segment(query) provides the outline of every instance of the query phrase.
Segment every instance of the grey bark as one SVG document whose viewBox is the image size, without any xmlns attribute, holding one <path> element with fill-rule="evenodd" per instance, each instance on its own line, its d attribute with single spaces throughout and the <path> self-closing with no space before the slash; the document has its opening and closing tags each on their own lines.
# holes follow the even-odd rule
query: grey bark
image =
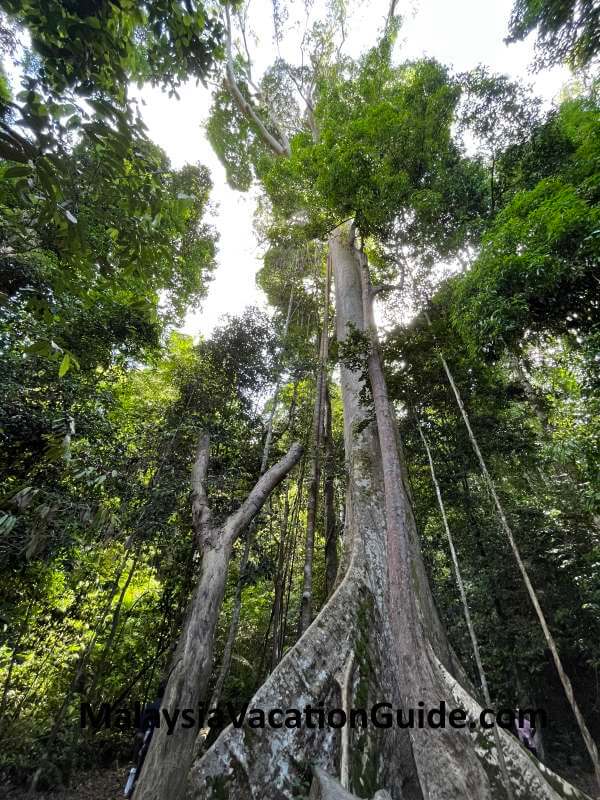
<svg viewBox="0 0 600 800">
<path fill-rule="evenodd" d="M 253 122 L 260 138 L 267 147 L 277 156 L 290 156 L 290 144 L 280 130 L 280 140 L 270 132 L 251 103 L 249 103 L 240 90 L 236 81 L 233 66 L 232 41 L 232 35 L 229 3 L 225 3 L 226 25 L 226 47 L 227 51 L 225 81 L 234 102 L 241 114 Z"/>
<path fill-rule="evenodd" d="M 308 800 L 358 800 L 356 795 L 350 793 L 336 780 L 326 773 L 323 769 L 316 767 L 313 772 L 313 779 Z M 391 800 L 389 793 L 384 790 L 378 790 L 373 797 L 373 800 Z"/>
<path fill-rule="evenodd" d="M 238 579 L 235 592 L 232 613 L 220 667 L 210 700 L 209 707 L 213 708 L 217 707 L 230 670 L 233 651 L 240 620 L 243 589 L 247 571 L 250 554 L 256 529 L 256 519 L 254 519 L 248 529 L 240 562 Z M 280 363 L 268 420 L 259 475 L 263 475 L 266 470 L 272 443 L 275 416 L 278 404 L 281 381 L 281 365 Z M 289 298 L 287 312 L 283 330 L 280 356 L 285 346 L 292 314 L 294 291 L 292 287 Z M 199 756 L 209 731 L 205 728 L 199 735 L 195 748 Z"/>
<path fill-rule="evenodd" d="M 325 579 L 326 597 L 330 596 L 335 584 L 338 569 L 337 534 L 337 524 L 335 508 L 335 461 L 333 444 L 331 399 L 328 384 L 325 388 L 325 411 L 324 450 L 325 454 L 324 475 L 324 503 L 325 559 Z"/>
<path fill-rule="evenodd" d="M 211 670 L 215 630 L 225 590 L 227 571 L 233 545 L 242 532 L 260 510 L 270 494 L 299 460 L 303 448 L 295 443 L 283 458 L 261 476 L 243 504 L 220 525 L 213 524 L 207 498 L 206 481 L 209 456 L 209 439 L 206 433 L 200 439 L 192 474 L 192 517 L 194 533 L 202 548 L 202 561 L 200 577 L 190 602 L 171 668 L 162 706 L 173 713 L 175 708 L 196 708 L 205 697 Z M 136 800 L 176 800 L 181 796 L 187 772 L 193 756 L 194 740 L 193 730 L 177 729 L 170 737 L 164 725 L 155 730 L 136 791 Z"/>
<path fill-rule="evenodd" d="M 481 710 L 474 698 L 452 674 L 453 662 L 416 554 L 418 543 L 398 467 L 391 463 L 396 488 L 387 481 L 392 497 L 388 499 L 384 469 L 381 442 L 395 450 L 393 418 L 384 423 L 380 432 L 360 404 L 361 376 L 342 365 L 340 372 L 344 411 L 344 430 L 348 487 L 340 583 L 318 616 L 253 697 L 250 705 L 257 708 L 343 707 L 345 692 L 351 694 L 354 707 L 385 701 L 416 707 L 418 700 L 437 703 L 446 698 L 450 707 L 463 707 L 474 721 Z M 387 790 L 394 800 L 469 798 L 480 800 L 506 797 L 489 730 L 377 730 L 372 727 L 351 729 L 344 745 L 341 731 L 332 728 L 254 729 L 246 722 L 239 728 L 225 728 L 212 747 L 190 770 L 187 796 L 194 799 L 263 800 L 286 800 L 309 793 L 312 771 L 318 766 L 334 777 L 339 775 L 342 747 L 349 751 L 349 793 L 369 798 L 379 790 Z M 330 244 L 335 281 L 337 336 L 343 342 L 349 322 L 360 330 L 365 330 L 360 259 L 344 226 L 331 235 Z M 515 798 L 535 798 L 584 797 L 532 759 L 514 737 L 500 733 L 510 775 L 519 780 Z M 385 402 L 381 377 L 374 374 L 379 405 Z M 399 548 L 409 564 L 399 564 L 393 548 Z M 393 514 L 392 535 L 387 532 L 387 522 Z M 395 631 L 404 630 L 406 637 L 398 641 Z M 401 575 L 407 576 L 408 584 L 401 586 Z M 348 675 L 348 662 L 355 664 Z"/>
<path fill-rule="evenodd" d="M 328 332 L 325 318 L 320 338 L 319 361 L 315 391 L 315 399 L 312 425 L 310 475 L 309 479 L 303 577 L 303 585 L 300 609 L 299 630 L 299 636 L 309 627 L 312 618 L 314 542 L 318 505 L 321 469 L 321 450 L 323 423 L 324 395 L 326 379 L 326 367 Z"/>
</svg>

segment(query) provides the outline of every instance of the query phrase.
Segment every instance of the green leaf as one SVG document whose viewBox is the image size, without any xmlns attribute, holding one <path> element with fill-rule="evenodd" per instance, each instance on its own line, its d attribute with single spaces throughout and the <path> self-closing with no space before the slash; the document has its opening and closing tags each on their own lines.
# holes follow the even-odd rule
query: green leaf
<svg viewBox="0 0 600 800">
<path fill-rule="evenodd" d="M 68 371 L 70 367 L 71 358 L 68 352 L 64 354 L 64 355 L 60 364 L 59 370 L 58 374 L 61 379 Z"/>
<path fill-rule="evenodd" d="M 32 169 L 30 166 L 22 165 L 17 165 L 15 166 L 9 167 L 4 171 L 3 176 L 5 178 L 15 178 L 27 176 L 32 174 Z"/>
</svg>

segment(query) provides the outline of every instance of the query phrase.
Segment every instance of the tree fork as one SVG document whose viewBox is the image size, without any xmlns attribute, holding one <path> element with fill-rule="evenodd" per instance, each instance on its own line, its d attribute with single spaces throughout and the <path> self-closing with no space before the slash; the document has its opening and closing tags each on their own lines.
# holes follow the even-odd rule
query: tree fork
<svg viewBox="0 0 600 800">
<path fill-rule="evenodd" d="M 215 631 L 225 590 L 227 571 L 233 545 L 275 489 L 301 457 L 302 449 L 301 444 L 294 444 L 285 456 L 260 477 L 243 504 L 221 524 L 214 525 L 207 497 L 206 482 L 209 457 L 209 437 L 205 432 L 200 437 L 192 474 L 192 517 L 195 536 L 202 546 L 203 555 L 200 576 L 188 607 L 188 611 L 174 656 L 162 705 L 170 710 L 185 707 L 194 709 L 205 696 L 210 676 Z M 169 737 L 164 726 L 156 728 L 136 790 L 137 800 L 176 800 L 182 796 L 187 772 L 193 758 L 194 738 L 191 731 L 179 730 Z"/>
<path fill-rule="evenodd" d="M 435 617 L 428 586 L 421 579 L 416 532 L 410 527 L 411 588 L 419 596 L 416 605 L 428 632 L 413 660 L 418 665 L 418 680 L 408 678 L 396 666 L 386 577 L 388 561 L 382 463 L 376 428 L 360 401 L 362 376 L 341 364 L 340 372 L 344 412 L 344 431 L 348 488 L 340 584 L 300 640 L 289 650 L 252 699 L 251 706 L 262 708 L 299 708 L 309 704 L 340 708 L 344 705 L 341 687 L 347 686 L 355 707 L 359 688 L 362 704 L 399 698 L 401 694 L 420 692 L 419 699 L 452 700 L 452 706 L 465 708 L 474 721 L 482 709 L 469 691 L 451 673 L 461 674 L 443 643 L 444 633 Z M 342 746 L 352 795 L 372 797 L 376 790 L 388 789 L 394 800 L 421 800 L 425 797 L 441 800 L 505 800 L 506 796 L 490 732 L 449 731 L 441 738 L 441 730 L 403 731 L 393 728 L 380 735 L 371 728 L 352 732 L 343 745 L 340 731 L 332 729 L 254 729 L 245 722 L 239 728 L 227 727 L 201 759 L 195 762 L 189 775 L 188 798 L 211 800 L 225 797 L 229 800 L 286 800 L 309 791 L 312 772 L 319 768 L 338 776 Z M 357 253 L 350 245 L 347 227 L 334 231 L 330 243 L 335 280 L 337 337 L 341 342 L 348 333 L 348 324 L 364 331 L 360 268 Z M 515 737 L 500 731 L 509 773 L 520 776 L 516 800 L 574 798 L 585 797 L 531 758 Z M 348 662 L 355 655 L 354 678 L 348 682 Z"/>
<path fill-rule="evenodd" d="M 213 708 L 217 707 L 231 667 L 231 662 L 241 614 L 242 596 L 250 554 L 256 531 L 257 518 L 254 518 L 247 531 L 240 563 L 238 580 L 236 586 L 232 612 L 226 640 L 220 666 L 210 700 L 209 707 Z M 281 363 L 279 363 L 276 382 L 267 427 L 260 467 L 260 476 L 265 473 L 267 466 L 272 443 L 275 416 L 278 404 L 282 376 Z M 292 313 L 294 292 L 293 286 L 289 298 L 286 317 L 282 334 L 280 356 L 285 347 Z M 206 728 L 200 732 L 194 749 L 197 755 L 201 753 L 210 729 Z"/>
</svg>

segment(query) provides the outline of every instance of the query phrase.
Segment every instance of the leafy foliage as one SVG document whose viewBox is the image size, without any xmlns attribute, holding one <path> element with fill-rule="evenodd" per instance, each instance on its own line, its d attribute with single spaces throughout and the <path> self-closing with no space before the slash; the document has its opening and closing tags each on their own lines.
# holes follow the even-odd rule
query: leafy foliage
<svg viewBox="0 0 600 800">
<path fill-rule="evenodd" d="M 537 29 L 537 43 L 538 67 L 550 66 L 557 63 L 566 62 L 573 67 L 585 67 L 593 61 L 600 46 L 600 10 L 594 0 L 515 0 L 512 11 L 509 26 L 509 42 L 522 40 L 533 31 Z"/>
<path fill-rule="evenodd" d="M 595 327 L 597 316 L 597 298 L 595 273 L 599 255 L 598 175 L 597 171 L 598 109 L 582 101 L 567 101 L 549 125 L 553 132 L 558 129 L 558 152 L 569 152 L 569 157 L 556 164 L 556 173 L 548 175 L 553 163 L 545 161 L 545 175 L 532 186 L 513 195 L 499 214 L 484 238 L 481 252 L 470 272 L 457 282 L 455 319 L 466 337 L 472 337 L 486 349 L 515 344 L 526 331 L 552 330 L 562 334 L 568 330 L 589 331 Z M 518 177 L 530 169 L 531 147 L 525 147 Z M 545 155 L 547 131 L 541 138 Z"/>
<path fill-rule="evenodd" d="M 41 3 L 24 0 L 3 0 L 0 7 L 28 29 L 34 50 L 42 59 L 40 78 L 45 86 L 50 86 L 58 93 L 73 88 L 79 95 L 92 95 L 97 92 L 110 96 L 121 102 L 125 100 L 127 83 L 132 78 L 147 78 L 173 87 L 191 75 L 203 79 L 209 74 L 220 51 L 221 25 L 202 2 L 182 4 L 168 0 L 128 0 L 117 4 L 104 0 L 67 3 L 51 0 Z"/>
</svg>

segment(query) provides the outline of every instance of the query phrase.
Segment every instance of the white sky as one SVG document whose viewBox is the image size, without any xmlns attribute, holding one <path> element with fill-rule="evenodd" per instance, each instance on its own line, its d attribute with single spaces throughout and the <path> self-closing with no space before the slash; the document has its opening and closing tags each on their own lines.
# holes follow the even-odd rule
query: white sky
<svg viewBox="0 0 600 800">
<path fill-rule="evenodd" d="M 249 304 L 264 305 L 264 299 L 255 285 L 255 275 L 260 266 L 260 254 L 253 229 L 255 194 L 234 192 L 226 183 L 224 170 L 208 143 L 203 128 L 210 106 L 210 90 L 189 83 L 180 89 L 180 100 L 170 98 L 157 89 L 145 88 L 140 95 L 146 104 L 142 111 L 151 138 L 165 150 L 175 167 L 200 161 L 210 169 L 214 185 L 212 200 L 217 207 L 212 221 L 220 235 L 215 276 L 201 310 L 190 311 L 182 330 L 194 335 L 210 333 L 223 314 L 240 312 Z M 513 0 L 410 0 L 397 6 L 404 19 L 396 52 L 397 60 L 425 55 L 433 57 L 457 71 L 463 71 L 484 63 L 493 70 L 534 85 L 535 92 L 548 101 L 552 101 L 569 78 L 567 69 L 558 68 L 535 75 L 528 72 L 533 50 L 533 39 L 508 46 L 503 44 Z M 350 21 L 344 52 L 355 57 L 372 45 L 385 17 L 389 1 L 360 2 Z M 276 53 L 271 41 L 271 2 L 267 0 L 252 0 L 249 16 L 253 29 L 261 32 L 261 40 L 250 44 L 252 58 L 256 64 L 255 75 L 260 73 Z M 282 55 L 295 61 L 295 53 L 283 49 Z M 287 5 L 302 8 L 302 0 Z"/>
</svg>

